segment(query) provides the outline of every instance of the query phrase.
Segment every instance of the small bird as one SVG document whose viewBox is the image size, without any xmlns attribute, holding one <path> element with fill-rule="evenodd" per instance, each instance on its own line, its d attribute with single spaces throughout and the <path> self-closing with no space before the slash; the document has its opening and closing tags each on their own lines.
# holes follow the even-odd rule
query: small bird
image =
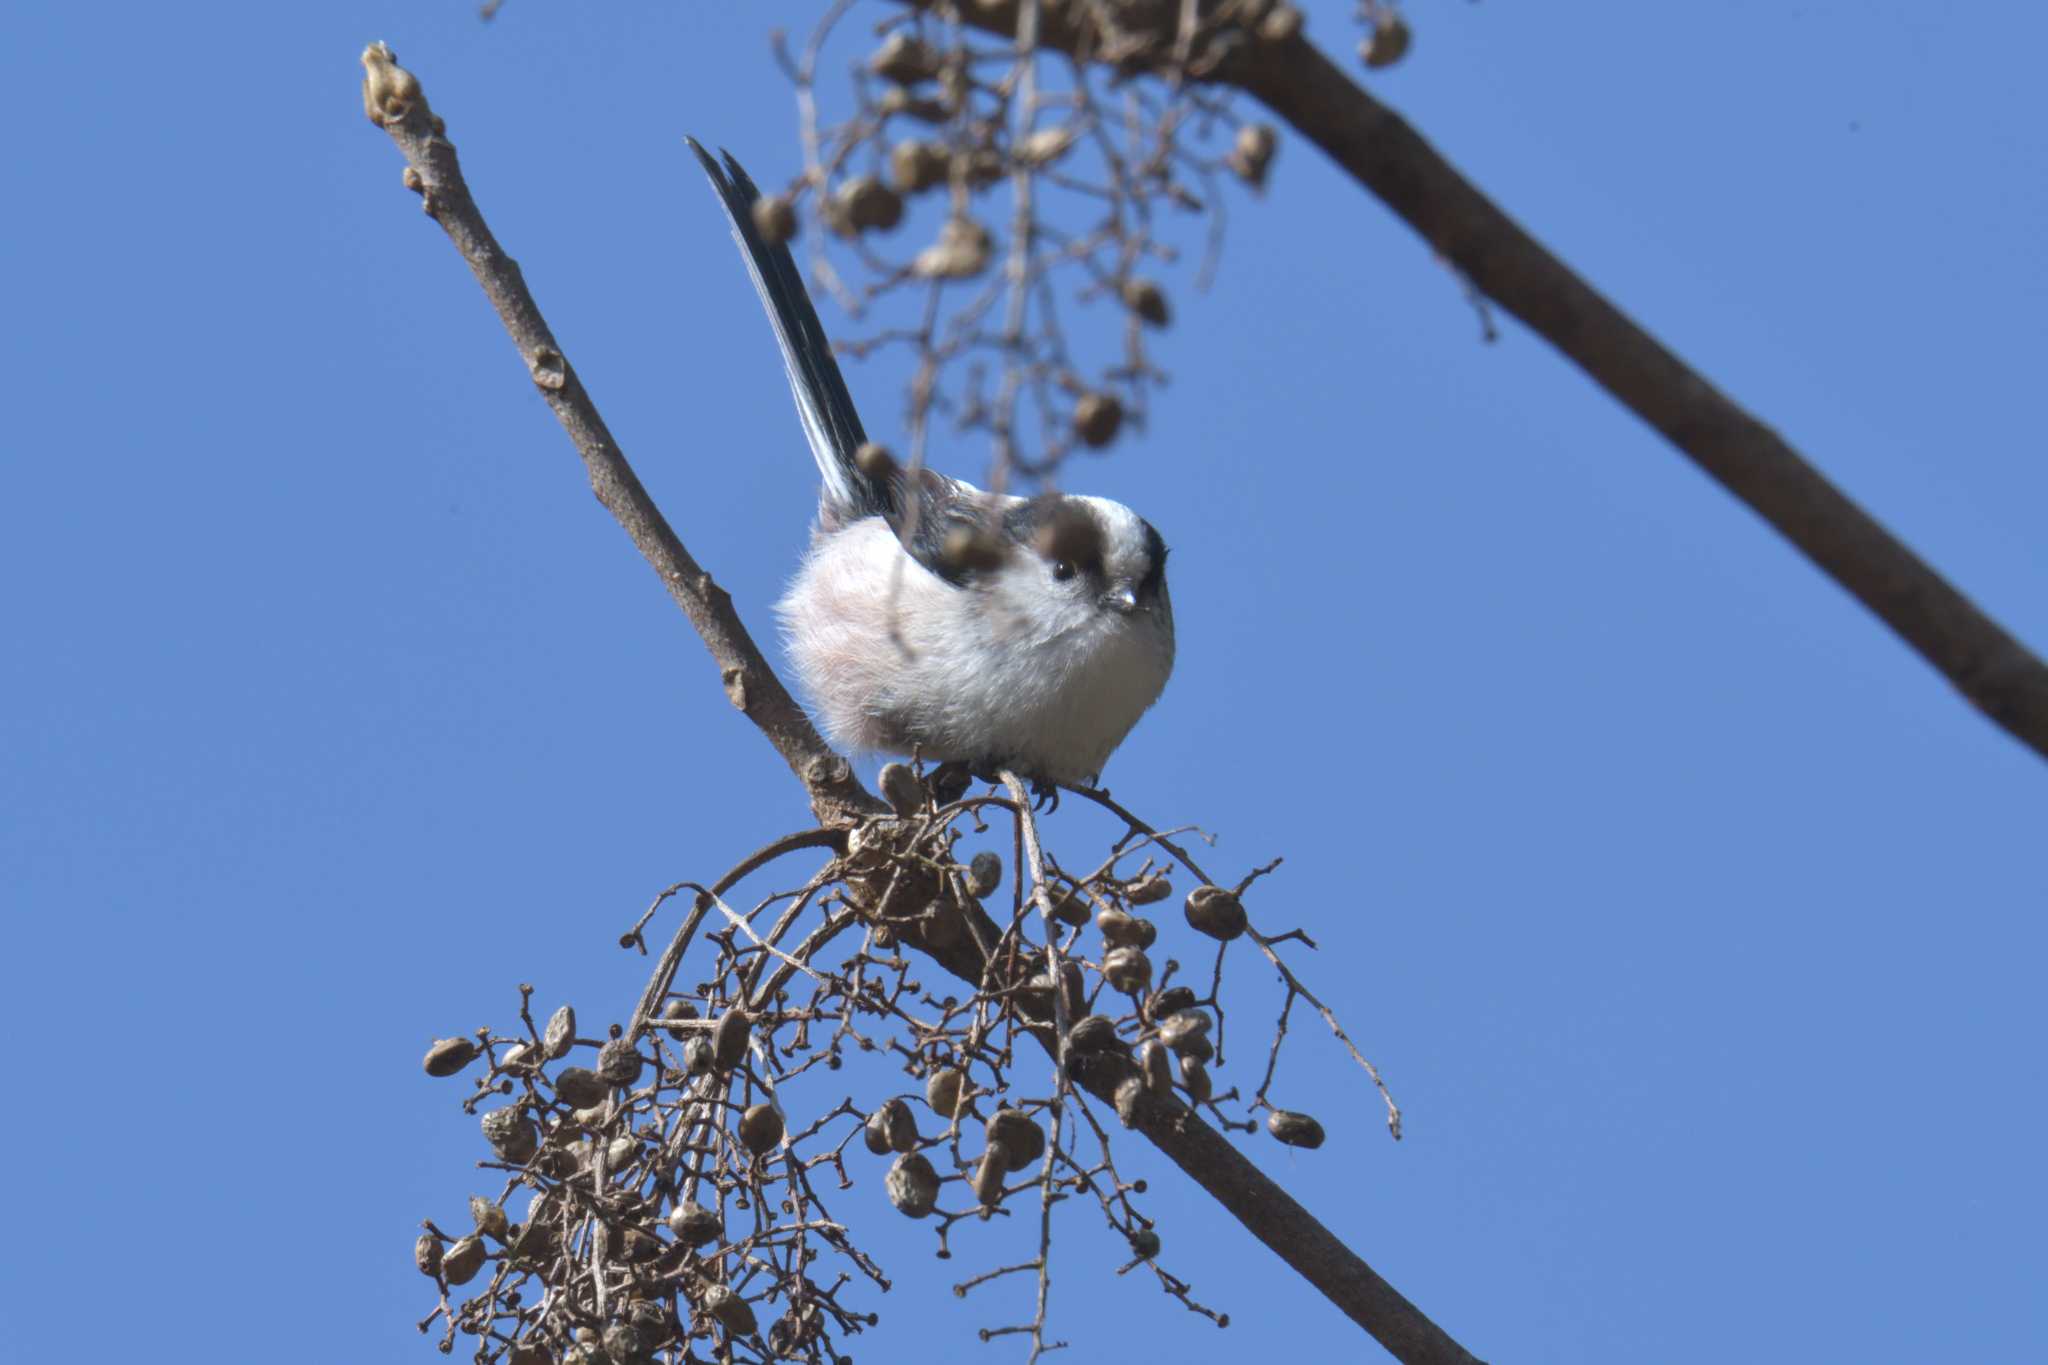
<svg viewBox="0 0 2048 1365">
<path fill-rule="evenodd" d="M 1095 496 L 1000 497 L 928 470 L 904 471 L 871 445 L 790 250 L 763 237 L 753 213 L 760 191 L 729 152 L 722 165 L 690 138 L 728 218 L 778 341 L 800 420 L 822 479 L 811 543 L 792 584 L 776 608 L 800 683 L 830 739 L 843 748 L 919 755 L 986 774 L 1007 767 L 1043 786 L 1093 784 L 1109 757 L 1164 689 L 1173 664 L 1176 637 L 1165 575 L 1167 547 L 1154 527 L 1125 505 Z"/>
</svg>

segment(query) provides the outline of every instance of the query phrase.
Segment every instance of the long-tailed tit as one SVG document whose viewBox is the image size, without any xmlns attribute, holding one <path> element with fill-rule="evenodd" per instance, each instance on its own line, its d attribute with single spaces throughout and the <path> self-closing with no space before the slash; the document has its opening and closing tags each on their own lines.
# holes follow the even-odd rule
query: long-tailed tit
<svg viewBox="0 0 2048 1365">
<path fill-rule="evenodd" d="M 871 449 L 840 370 L 788 246 L 763 239 L 752 212 L 760 192 L 730 153 L 722 166 L 690 140 L 728 215 L 779 344 L 798 412 L 823 482 L 810 550 L 777 609 L 801 685 L 831 740 L 844 747 L 963 762 L 981 771 L 1004 765 L 1041 782 L 1089 783 L 1167 683 L 1176 649 L 1165 575 L 1166 547 L 1157 530 L 1126 506 L 1100 497 L 999 497 L 927 470 L 902 471 Z"/>
</svg>

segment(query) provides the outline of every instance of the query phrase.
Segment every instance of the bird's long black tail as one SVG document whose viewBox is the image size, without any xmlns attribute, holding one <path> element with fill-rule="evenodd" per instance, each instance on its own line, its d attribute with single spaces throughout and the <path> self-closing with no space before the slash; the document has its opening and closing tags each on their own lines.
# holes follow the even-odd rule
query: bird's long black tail
<svg viewBox="0 0 2048 1365">
<path fill-rule="evenodd" d="M 785 244 L 766 242 L 755 223 L 752 208 L 761 195 L 744 168 L 726 151 L 722 166 L 692 137 L 686 141 L 699 159 L 725 211 L 776 336 L 799 415 L 823 481 L 823 503 L 840 521 L 894 513 L 894 488 L 861 472 L 855 454 L 867 438 L 849 391 L 790 250 Z"/>
</svg>

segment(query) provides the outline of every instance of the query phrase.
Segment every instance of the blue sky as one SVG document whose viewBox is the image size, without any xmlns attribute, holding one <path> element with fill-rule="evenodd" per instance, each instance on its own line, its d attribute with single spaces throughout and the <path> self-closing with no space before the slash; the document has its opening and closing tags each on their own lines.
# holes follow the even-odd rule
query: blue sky
<svg viewBox="0 0 2048 1365">
<path fill-rule="evenodd" d="M 24 1359 L 428 1359 L 410 1324 L 432 1305 L 408 1255 L 418 1218 L 459 1223 L 479 1145 L 451 1090 L 419 1075 L 428 1038 L 515 1017 L 517 981 L 599 1023 L 628 1010 L 642 967 L 612 944 L 653 894 L 804 823 L 796 786 L 719 693 L 700 645 L 608 518 L 466 272 L 400 182 L 396 152 L 360 115 L 355 54 L 382 37 L 424 78 L 486 209 L 646 482 L 758 631 L 804 537 L 813 480 L 764 324 L 681 135 L 729 145 L 769 180 L 795 165 L 794 109 L 764 36 L 813 8 L 514 1 L 488 26 L 464 3 L 16 8 L 4 62 L 16 116 L 0 342 L 12 393 L 0 509 L 0 885 L 11 934 L 0 977 L 17 1034 L 11 1237 L 0 1262 L 9 1354 Z M 1336 1047 L 1299 1029 L 1282 1078 L 1332 1135 L 1318 1153 L 1252 1148 L 1281 1181 L 1476 1354 L 1498 1361 L 2012 1360 L 2048 1358 L 2042 1080 L 2048 772 L 1737 505 L 1517 325 L 1487 347 L 1455 283 L 1386 211 L 1289 140 L 1267 199 L 1238 201 L 1218 283 L 1199 298 L 1182 282 L 1156 356 L 1175 378 L 1147 433 L 1067 481 L 1138 505 L 1173 544 L 1179 671 L 1107 775 L 1128 805 L 1219 833 L 1213 864 L 1236 872 L 1285 854 L 1254 911 L 1322 944 L 1305 963 L 1404 1102 L 1409 1136 L 1395 1145 Z M 2048 647 L 2048 477 L 2038 398 L 2048 339 L 2048 144 L 2034 94 L 2048 21 L 2035 6 L 1421 4 L 1411 60 L 1372 84 L 1556 252 L 1797 446 L 2024 639 Z M 1235 1360 L 1281 1339 L 1296 1359 L 1371 1358 L 1369 1342 L 1208 1203 L 1134 1156 L 1152 1181 L 1170 1266 L 1235 1322 L 1223 1332 L 1127 1278 L 1091 1214 L 1065 1220 L 1052 1308 L 1075 1359 Z M 868 1231 L 898 1278 L 860 1360 L 1010 1359 L 972 1334 L 1020 1306 L 945 1289 L 1017 1249 L 991 1233 L 942 1265 L 869 1188 Z M 871 429 L 899 429 L 892 375 L 853 370 Z M 1347 53 L 1346 6 L 1310 6 L 1311 33 Z M 983 452 L 938 449 L 935 463 L 973 475 Z"/>
</svg>

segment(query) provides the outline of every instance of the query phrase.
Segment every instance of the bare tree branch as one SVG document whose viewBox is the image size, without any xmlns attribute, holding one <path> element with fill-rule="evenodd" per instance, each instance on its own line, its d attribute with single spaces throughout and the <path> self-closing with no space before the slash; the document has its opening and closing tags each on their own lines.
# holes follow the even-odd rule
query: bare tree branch
<svg viewBox="0 0 2048 1365">
<path fill-rule="evenodd" d="M 595 495 L 626 531 L 695 628 L 718 667 L 726 697 L 758 727 L 805 786 L 819 821 L 828 825 L 885 809 L 857 780 L 849 763 L 829 748 L 764 657 L 734 609 L 730 597 L 692 557 L 642 485 L 556 341 L 527 288 L 518 265 L 496 241 L 471 196 L 441 120 L 431 112 L 417 81 L 380 42 L 363 53 L 365 111 L 393 139 L 407 160 L 404 179 L 467 262 L 526 363 L 531 377 L 583 458 Z"/>
<path fill-rule="evenodd" d="M 1815 564 L 1879 617 L 1989 718 L 2038 753 L 2048 758 L 2048 666 L 1877 522 L 1771 429 L 1728 398 L 1573 272 L 1469 182 L 1400 116 L 1365 91 L 1298 32 L 1252 25 L 1187 74 L 1244 90 L 1285 120 L 1403 219 L 1478 292 L 1518 317 L 1771 525 Z M 1040 44 L 1085 60 L 1109 56 L 1170 72 L 1177 37 L 1172 5 L 1119 7 L 1116 19 L 1128 27 L 1122 49 L 1110 55 L 1084 26 L 1097 11 L 1086 5 L 1049 8 L 1039 21 Z M 989 0 L 960 7 L 966 23 L 1005 36 L 1015 35 L 1017 0 Z M 1240 14 L 1254 21 L 1269 5 L 1238 0 L 1206 0 L 1204 14 L 1221 24 Z"/>
<path fill-rule="evenodd" d="M 454 149 L 415 80 L 380 43 L 363 55 L 365 109 L 392 137 L 407 160 L 406 180 L 469 263 L 590 471 L 593 488 L 661 576 L 719 664 L 729 698 L 762 729 L 809 791 L 821 822 L 840 822 L 885 809 L 857 783 L 845 761 L 827 748 L 762 656 L 725 595 L 687 552 L 634 475 L 544 322 L 515 265 L 490 233 L 460 173 Z M 1473 1358 L 1193 1110 L 1178 1108 L 1140 1118 L 1138 1129 L 1242 1224 L 1399 1359 L 1412 1365 L 1473 1365 Z M 911 943 L 969 985 L 979 986 L 994 967 L 979 945 L 999 941 L 1001 930 L 976 910 L 971 932 L 944 946 Z M 1105 1103 L 1115 1104 L 1114 1082 L 1100 1076 L 1075 1078 Z M 1061 1055 L 1051 1016 L 1033 1031 L 1056 1059 Z M 813 841 L 805 834 L 770 847 L 777 850 Z M 647 1022 L 645 1000 L 634 1019 L 635 1037 Z M 687 935 L 702 917 L 703 906 L 684 926 Z"/>
</svg>

